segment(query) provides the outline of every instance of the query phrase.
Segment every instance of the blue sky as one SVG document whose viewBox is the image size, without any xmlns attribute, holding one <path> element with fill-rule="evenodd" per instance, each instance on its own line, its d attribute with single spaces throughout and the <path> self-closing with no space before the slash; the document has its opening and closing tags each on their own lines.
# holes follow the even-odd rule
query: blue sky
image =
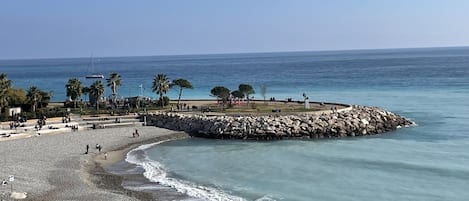
<svg viewBox="0 0 469 201">
<path fill-rule="evenodd" d="M 92 54 L 96 56 L 133 56 L 218 53 L 261 52 L 392 48 L 465 46 L 469 46 L 469 1 L 465 0 L 302 0 L 139 0 L 132 1 L 110 0 L 79 0 L 75 1 L 59 0 L 0 0 L 0 59 L 37 58 L 88 57 Z"/>
</svg>

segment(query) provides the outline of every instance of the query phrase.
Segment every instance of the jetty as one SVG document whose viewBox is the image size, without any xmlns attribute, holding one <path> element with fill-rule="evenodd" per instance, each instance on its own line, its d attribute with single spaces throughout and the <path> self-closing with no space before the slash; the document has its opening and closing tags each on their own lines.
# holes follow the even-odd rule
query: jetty
<svg viewBox="0 0 469 201">
<path fill-rule="evenodd" d="M 373 135 L 395 130 L 399 128 L 409 126 L 415 123 L 398 115 L 377 107 L 360 106 L 356 105 L 336 104 L 341 105 L 341 109 L 323 110 L 309 112 L 283 113 L 251 113 L 243 114 L 237 113 L 233 114 L 225 113 L 191 113 L 169 112 L 160 112 L 144 115 L 147 125 L 178 131 L 183 131 L 197 137 L 224 139 L 263 140 L 272 140 L 302 138 L 306 139 L 333 138 Z"/>
</svg>

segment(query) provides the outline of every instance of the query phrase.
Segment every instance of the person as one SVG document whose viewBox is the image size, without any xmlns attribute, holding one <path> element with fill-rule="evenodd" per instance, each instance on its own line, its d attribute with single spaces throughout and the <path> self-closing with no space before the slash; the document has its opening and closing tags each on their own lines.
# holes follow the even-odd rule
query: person
<svg viewBox="0 0 469 201">
<path fill-rule="evenodd" d="M 86 147 L 86 151 L 85 154 L 88 154 L 89 149 L 89 145 L 87 143 Z"/>
<path fill-rule="evenodd" d="M 102 146 L 100 145 L 99 144 L 98 151 L 101 152 Z"/>
<path fill-rule="evenodd" d="M 107 160 L 107 152 L 105 152 L 104 155 L 104 159 Z"/>
<path fill-rule="evenodd" d="M 137 128 L 135 131 L 135 136 L 138 137 L 139 137 L 139 134 Z"/>
</svg>

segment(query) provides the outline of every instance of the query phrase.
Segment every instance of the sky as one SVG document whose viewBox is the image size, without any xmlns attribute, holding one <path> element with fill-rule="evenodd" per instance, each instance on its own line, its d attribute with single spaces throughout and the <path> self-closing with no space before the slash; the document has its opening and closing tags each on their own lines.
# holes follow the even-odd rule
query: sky
<svg viewBox="0 0 469 201">
<path fill-rule="evenodd" d="M 465 0 L 130 0 L 126 1 L 120 0 L 0 0 L 0 59 L 53 58 L 88 57 L 92 54 L 97 57 L 202 54 L 333 50 L 464 46 L 469 46 L 469 1 Z"/>
</svg>

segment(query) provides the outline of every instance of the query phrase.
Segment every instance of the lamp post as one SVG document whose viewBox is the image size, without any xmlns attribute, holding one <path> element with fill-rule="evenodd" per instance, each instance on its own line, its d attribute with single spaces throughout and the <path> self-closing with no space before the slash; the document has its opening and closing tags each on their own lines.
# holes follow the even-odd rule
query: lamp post
<svg viewBox="0 0 469 201">
<path fill-rule="evenodd" d="M 303 93 L 304 103 L 304 109 L 310 109 L 310 105 L 308 99 L 310 98 L 305 94 L 307 93 Z"/>
<path fill-rule="evenodd" d="M 9 180 L 11 188 L 11 189 L 10 193 L 12 193 L 13 186 L 12 185 L 14 180 L 14 176 L 12 175 L 9 176 Z"/>
<path fill-rule="evenodd" d="M 143 91 L 144 89 L 143 84 L 141 84 L 139 85 L 140 91 L 140 96 L 144 97 L 143 96 Z"/>
</svg>

